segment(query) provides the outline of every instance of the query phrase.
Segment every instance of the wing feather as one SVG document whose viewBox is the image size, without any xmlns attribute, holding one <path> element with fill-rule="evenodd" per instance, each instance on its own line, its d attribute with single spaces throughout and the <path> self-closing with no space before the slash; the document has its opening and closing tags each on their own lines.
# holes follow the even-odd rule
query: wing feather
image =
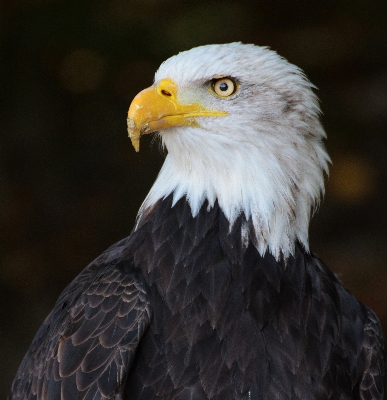
<svg viewBox="0 0 387 400">
<path fill-rule="evenodd" d="M 143 281 L 133 272 L 122 272 L 113 264 L 96 266 L 92 264 L 68 287 L 60 297 L 56 306 L 40 328 L 16 375 L 9 399 L 40 400 L 59 398 L 63 400 L 106 399 L 121 398 L 117 396 L 123 388 L 140 340 L 151 319 L 151 312 Z"/>
<path fill-rule="evenodd" d="M 361 400 L 380 400 L 384 399 L 385 369 L 384 356 L 385 358 L 385 345 L 381 328 L 379 321 L 373 311 L 367 308 L 366 319 L 364 329 L 364 333 L 360 358 L 362 367 L 361 376 L 361 381 L 359 386 L 360 396 Z"/>
</svg>

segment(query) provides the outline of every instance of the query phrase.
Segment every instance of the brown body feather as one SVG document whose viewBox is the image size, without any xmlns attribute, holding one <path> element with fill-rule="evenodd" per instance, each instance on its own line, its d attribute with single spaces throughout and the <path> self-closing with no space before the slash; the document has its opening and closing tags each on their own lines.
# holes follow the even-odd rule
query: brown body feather
<svg viewBox="0 0 387 400">
<path fill-rule="evenodd" d="M 9 399 L 73 400 L 78 399 L 176 400 L 291 399 L 382 399 L 384 395 L 384 344 L 380 325 L 374 313 L 356 300 L 321 262 L 297 245 L 295 254 L 286 261 L 277 261 L 268 252 L 262 258 L 253 244 L 245 246 L 241 237 L 241 226 L 244 216 L 239 216 L 230 233 L 228 221 L 217 204 L 209 211 L 205 203 L 196 217 L 192 217 L 190 207 L 184 197 L 172 208 L 172 195 L 155 205 L 149 213 L 144 213 L 135 231 L 128 237 L 110 248 L 85 269 L 65 290 L 37 334 L 17 373 Z"/>
</svg>

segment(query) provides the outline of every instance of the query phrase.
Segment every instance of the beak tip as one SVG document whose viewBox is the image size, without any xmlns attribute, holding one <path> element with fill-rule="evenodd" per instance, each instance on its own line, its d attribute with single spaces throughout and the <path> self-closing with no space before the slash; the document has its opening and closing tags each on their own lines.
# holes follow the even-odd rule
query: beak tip
<svg viewBox="0 0 387 400">
<path fill-rule="evenodd" d="M 129 118 L 127 118 L 127 128 L 128 136 L 131 140 L 133 146 L 136 152 L 139 152 L 140 142 L 140 135 L 139 131 L 136 127 L 136 125 L 133 119 Z"/>
<path fill-rule="evenodd" d="M 133 146 L 136 152 L 139 152 L 140 148 L 140 142 L 139 137 L 132 137 L 130 138 Z"/>
</svg>

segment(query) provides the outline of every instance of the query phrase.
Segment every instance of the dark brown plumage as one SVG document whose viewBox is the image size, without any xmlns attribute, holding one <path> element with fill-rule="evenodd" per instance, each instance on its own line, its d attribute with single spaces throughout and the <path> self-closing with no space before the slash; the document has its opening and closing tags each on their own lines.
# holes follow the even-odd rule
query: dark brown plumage
<svg viewBox="0 0 387 400">
<path fill-rule="evenodd" d="M 39 331 L 17 374 L 10 399 L 156 399 L 312 399 L 382 399 L 384 378 L 383 341 L 380 326 L 373 312 L 356 300 L 321 262 L 298 247 L 295 255 L 286 262 L 278 262 L 268 253 L 262 258 L 253 245 L 243 249 L 239 228 L 244 217 L 240 216 L 232 231 L 228 235 L 228 222 L 217 205 L 208 212 L 205 203 L 196 218 L 192 217 L 188 203 L 182 198 L 173 208 L 171 196 L 157 204 L 131 236 L 111 247 L 82 272 L 65 290 Z"/>
</svg>

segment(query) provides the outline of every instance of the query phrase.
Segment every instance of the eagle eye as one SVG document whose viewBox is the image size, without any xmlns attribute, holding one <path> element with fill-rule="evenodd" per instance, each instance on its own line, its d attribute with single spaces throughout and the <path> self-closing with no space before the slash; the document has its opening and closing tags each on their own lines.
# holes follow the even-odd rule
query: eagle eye
<svg viewBox="0 0 387 400">
<path fill-rule="evenodd" d="M 214 79 L 211 84 L 211 87 L 215 94 L 219 96 L 220 97 L 228 97 L 232 95 L 236 92 L 237 88 L 237 85 L 235 81 L 230 78 L 217 78 L 219 79 Z"/>
</svg>

